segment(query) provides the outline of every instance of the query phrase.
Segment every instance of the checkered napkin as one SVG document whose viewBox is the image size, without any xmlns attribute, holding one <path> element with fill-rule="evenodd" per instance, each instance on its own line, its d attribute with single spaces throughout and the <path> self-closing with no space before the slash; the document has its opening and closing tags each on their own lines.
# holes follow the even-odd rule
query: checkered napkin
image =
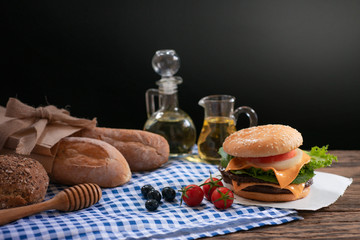
<svg viewBox="0 0 360 240">
<path fill-rule="evenodd" d="M 170 160 L 166 165 L 154 171 L 138 173 L 134 173 L 131 181 L 123 186 L 115 188 L 103 189 L 103 197 L 98 203 L 88 208 L 74 212 L 61 212 L 54 210 L 43 212 L 0 227 L 0 239 L 142 239 L 146 238 L 153 239 L 193 239 L 214 236 L 267 225 L 276 225 L 300 219 L 296 211 L 276 209 L 268 207 L 246 206 L 234 204 L 227 210 L 218 210 L 205 198 L 199 207 L 189 207 L 184 203 L 179 207 L 181 193 L 177 193 L 176 199 L 171 203 L 163 201 L 155 212 L 148 211 L 145 207 L 145 200 L 141 193 L 141 187 L 146 184 L 152 184 L 158 191 L 167 186 L 179 189 L 183 186 L 194 183 L 198 183 L 209 177 L 209 172 L 217 173 L 217 166 L 203 163 L 194 163 L 183 160 Z M 66 187 L 50 184 L 47 195 L 47 199 L 51 198 Z"/>
</svg>

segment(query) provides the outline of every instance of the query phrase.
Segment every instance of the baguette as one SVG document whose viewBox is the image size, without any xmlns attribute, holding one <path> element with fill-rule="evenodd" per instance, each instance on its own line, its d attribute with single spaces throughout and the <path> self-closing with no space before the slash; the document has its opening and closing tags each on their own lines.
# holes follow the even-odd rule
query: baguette
<svg viewBox="0 0 360 240">
<path fill-rule="evenodd" d="M 132 172 L 152 170 L 158 168 L 169 160 L 169 145 L 166 139 L 160 135 L 153 133 L 141 130 L 119 129 L 102 128 L 96 127 L 97 128 L 84 129 L 75 134 L 78 136 L 99 139 L 104 141 L 112 145 L 122 153 L 130 167 Z"/>
<path fill-rule="evenodd" d="M 95 183 L 102 187 L 115 187 L 124 184 L 130 180 L 131 174 L 129 166 L 122 154 L 115 148 L 109 144 L 100 140 L 78 137 L 67 137 L 60 141 L 50 177 L 51 181 L 62 184 L 71 185 L 86 183 Z"/>
</svg>

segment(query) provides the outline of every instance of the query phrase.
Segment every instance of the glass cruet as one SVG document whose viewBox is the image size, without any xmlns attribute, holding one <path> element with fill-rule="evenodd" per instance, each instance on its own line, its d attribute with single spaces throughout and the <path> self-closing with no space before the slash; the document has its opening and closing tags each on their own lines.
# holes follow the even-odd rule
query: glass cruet
<svg viewBox="0 0 360 240">
<path fill-rule="evenodd" d="M 196 140 L 196 131 L 194 123 L 188 114 L 179 108 L 177 90 L 177 86 L 182 83 L 182 78 L 178 76 L 174 76 L 180 67 L 180 60 L 177 54 L 174 50 L 158 50 L 152 58 L 152 66 L 155 72 L 161 76 L 160 80 L 156 82 L 158 89 L 148 89 L 145 94 L 147 115 L 148 119 L 144 126 L 144 130 L 162 135 L 168 142 L 170 147 L 170 157 L 177 157 L 186 156 L 190 154 Z M 156 110 L 155 101 L 156 95 L 158 98 L 158 110 Z"/>
</svg>

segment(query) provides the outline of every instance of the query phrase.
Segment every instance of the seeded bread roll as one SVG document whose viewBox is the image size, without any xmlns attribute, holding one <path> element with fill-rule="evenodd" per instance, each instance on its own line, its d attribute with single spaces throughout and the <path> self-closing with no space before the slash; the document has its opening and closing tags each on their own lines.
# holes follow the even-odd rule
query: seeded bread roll
<svg viewBox="0 0 360 240">
<path fill-rule="evenodd" d="M 131 172 L 128 164 L 123 156 L 116 148 L 105 142 L 100 140 L 82 137 L 68 137 L 61 140 L 59 144 L 58 149 L 53 165 L 53 169 L 50 177 L 52 182 L 68 185 L 72 185 L 84 183 L 95 183 L 102 187 L 115 187 L 124 184 L 130 180 L 131 176 Z"/>
<path fill-rule="evenodd" d="M 240 130 L 232 134 L 224 140 L 223 147 L 224 151 L 230 155 L 238 157 L 263 157 L 276 155 L 285 153 L 297 148 L 302 145 L 303 139 L 301 134 L 295 129 L 289 126 L 284 125 L 272 124 L 253 127 Z"/>
<path fill-rule="evenodd" d="M 3 209 L 38 203 L 44 200 L 47 190 L 49 182 L 49 178 L 43 166 L 37 161 L 28 157 L 20 155 L 11 154 L 9 155 L 0 155 L 0 209 Z"/>
</svg>

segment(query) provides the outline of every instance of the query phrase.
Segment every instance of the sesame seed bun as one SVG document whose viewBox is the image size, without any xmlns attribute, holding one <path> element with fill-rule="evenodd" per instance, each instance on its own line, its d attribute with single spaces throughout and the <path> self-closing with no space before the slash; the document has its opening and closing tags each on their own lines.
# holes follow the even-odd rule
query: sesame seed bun
<svg viewBox="0 0 360 240">
<path fill-rule="evenodd" d="M 277 124 L 268 124 L 270 125 L 265 125 L 243 129 L 232 134 L 226 138 L 223 144 L 224 151 L 230 155 L 237 157 L 263 157 L 272 156 L 285 153 L 297 148 L 302 145 L 303 140 L 301 134 L 295 129 L 288 126 Z"/>
</svg>

